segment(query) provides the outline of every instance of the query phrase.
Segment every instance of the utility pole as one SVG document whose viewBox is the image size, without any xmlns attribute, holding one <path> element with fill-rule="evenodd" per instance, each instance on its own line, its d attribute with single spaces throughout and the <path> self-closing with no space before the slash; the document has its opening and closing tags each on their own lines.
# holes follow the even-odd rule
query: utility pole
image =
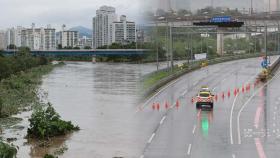
<svg viewBox="0 0 280 158">
<path fill-rule="evenodd" d="M 173 42 L 172 29 L 172 25 L 170 25 L 170 51 L 171 65 L 171 72 L 173 72 Z"/>
<path fill-rule="evenodd" d="M 159 69 L 159 46 L 158 37 L 159 39 L 158 34 L 158 30 L 157 21 L 156 23 L 156 45 L 157 49 L 156 47 L 157 55 L 157 60 L 156 58 L 157 62 L 157 72 Z"/>
<path fill-rule="evenodd" d="M 254 14 L 253 13 L 253 0 L 251 0 L 251 2 L 250 15 Z"/>
<path fill-rule="evenodd" d="M 267 24 L 265 24 L 265 32 L 264 36 L 266 36 L 264 38 L 265 42 L 264 40 L 265 49 L 265 53 L 266 61 L 268 56 L 267 53 Z"/>
</svg>

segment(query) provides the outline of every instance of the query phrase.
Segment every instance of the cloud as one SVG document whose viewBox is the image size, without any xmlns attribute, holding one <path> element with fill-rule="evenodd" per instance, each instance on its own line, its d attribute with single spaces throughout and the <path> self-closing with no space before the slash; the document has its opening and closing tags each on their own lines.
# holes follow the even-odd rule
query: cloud
<svg viewBox="0 0 280 158">
<path fill-rule="evenodd" d="M 0 0 L 0 14 L 1 12 L 0 21 L 0 29 L 9 27 L 18 26 L 29 26 L 33 23 L 36 23 L 37 26 L 46 26 L 48 23 L 57 28 L 64 24 L 65 24 L 69 27 L 81 25 L 87 27 L 91 27 L 92 17 L 94 17 L 96 11 L 100 6 L 105 5 L 109 5 L 115 7 L 118 15 L 126 14 L 129 20 L 138 21 L 142 21 L 142 14 L 143 10 L 141 2 L 141 0 L 78 0 Z"/>
</svg>

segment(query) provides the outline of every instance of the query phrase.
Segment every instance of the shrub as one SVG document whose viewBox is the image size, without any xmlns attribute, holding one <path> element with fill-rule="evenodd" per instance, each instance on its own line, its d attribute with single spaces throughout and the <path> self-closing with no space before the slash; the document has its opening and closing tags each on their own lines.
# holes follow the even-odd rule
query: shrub
<svg viewBox="0 0 280 158">
<path fill-rule="evenodd" d="M 58 158 L 56 156 L 49 154 L 47 154 L 43 157 L 46 158 Z"/>
<path fill-rule="evenodd" d="M 7 144 L 1 141 L 0 142 L 0 158 L 15 158 L 17 153 L 17 149 L 12 145 Z"/>
<path fill-rule="evenodd" d="M 47 139 L 51 137 L 62 135 L 64 135 L 70 132 L 77 130 L 79 130 L 79 127 L 75 126 L 70 122 L 72 121 L 65 121 L 60 119 L 60 116 L 51 105 L 52 104 L 48 103 L 48 107 L 44 109 L 39 107 L 38 109 L 34 111 L 30 119 L 29 120 L 30 124 L 30 128 L 28 128 L 27 135 L 28 133 L 28 137 L 35 138 L 43 139 Z"/>
</svg>

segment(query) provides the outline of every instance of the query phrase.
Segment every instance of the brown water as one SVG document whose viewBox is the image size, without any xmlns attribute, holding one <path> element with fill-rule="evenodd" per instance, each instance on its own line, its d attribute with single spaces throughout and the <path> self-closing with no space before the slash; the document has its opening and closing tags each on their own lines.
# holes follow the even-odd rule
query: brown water
<svg viewBox="0 0 280 158">
<path fill-rule="evenodd" d="M 137 127 L 136 120 L 134 116 L 136 107 L 136 103 L 139 98 L 137 82 L 141 75 L 156 70 L 153 64 L 144 65 L 122 64 L 105 64 L 101 63 L 95 64 L 83 62 L 68 62 L 65 66 L 57 68 L 43 79 L 42 89 L 48 93 L 46 100 L 52 103 L 56 110 L 61 115 L 63 119 L 68 120 L 79 126 L 81 130 L 65 137 L 55 138 L 51 143 L 49 148 L 43 148 L 38 146 L 38 142 L 28 142 L 24 138 L 28 126 L 28 122 L 31 112 L 22 113 L 16 116 L 24 119 L 19 125 L 25 128 L 23 130 L 11 129 L 4 130 L 4 138 L 12 137 L 16 137 L 18 141 L 12 142 L 19 147 L 18 158 L 41 157 L 45 154 L 52 152 L 58 148 L 67 146 L 68 150 L 60 157 L 71 158 L 85 158 L 90 157 L 105 158 L 117 156 L 132 157 L 139 157 L 141 151 L 136 140 L 140 132 Z"/>
</svg>

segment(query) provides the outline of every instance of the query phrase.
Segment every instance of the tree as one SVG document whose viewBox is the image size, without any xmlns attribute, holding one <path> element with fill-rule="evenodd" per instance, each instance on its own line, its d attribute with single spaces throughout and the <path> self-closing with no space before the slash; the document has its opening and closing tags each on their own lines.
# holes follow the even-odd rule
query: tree
<svg viewBox="0 0 280 158">
<path fill-rule="evenodd" d="M 81 48 L 77 46 L 76 46 L 72 48 L 78 50 Z"/>
<path fill-rule="evenodd" d="M 0 98 L 0 119 L 2 116 L 3 103 L 1 96 Z"/>
<path fill-rule="evenodd" d="M 191 15 L 193 13 L 191 11 L 183 9 L 180 9 L 178 12 L 179 17 L 180 16 Z"/>
<path fill-rule="evenodd" d="M 3 52 L 4 54 L 3 50 L 0 50 L 0 57 L 4 57 L 4 55 Z"/>
<path fill-rule="evenodd" d="M 16 45 L 12 44 L 11 44 L 7 46 L 7 49 L 17 49 Z"/>
<path fill-rule="evenodd" d="M 93 49 L 89 46 L 85 46 L 84 49 Z"/>
<path fill-rule="evenodd" d="M 62 44 L 58 44 L 57 47 L 57 49 L 63 49 Z"/>
</svg>

